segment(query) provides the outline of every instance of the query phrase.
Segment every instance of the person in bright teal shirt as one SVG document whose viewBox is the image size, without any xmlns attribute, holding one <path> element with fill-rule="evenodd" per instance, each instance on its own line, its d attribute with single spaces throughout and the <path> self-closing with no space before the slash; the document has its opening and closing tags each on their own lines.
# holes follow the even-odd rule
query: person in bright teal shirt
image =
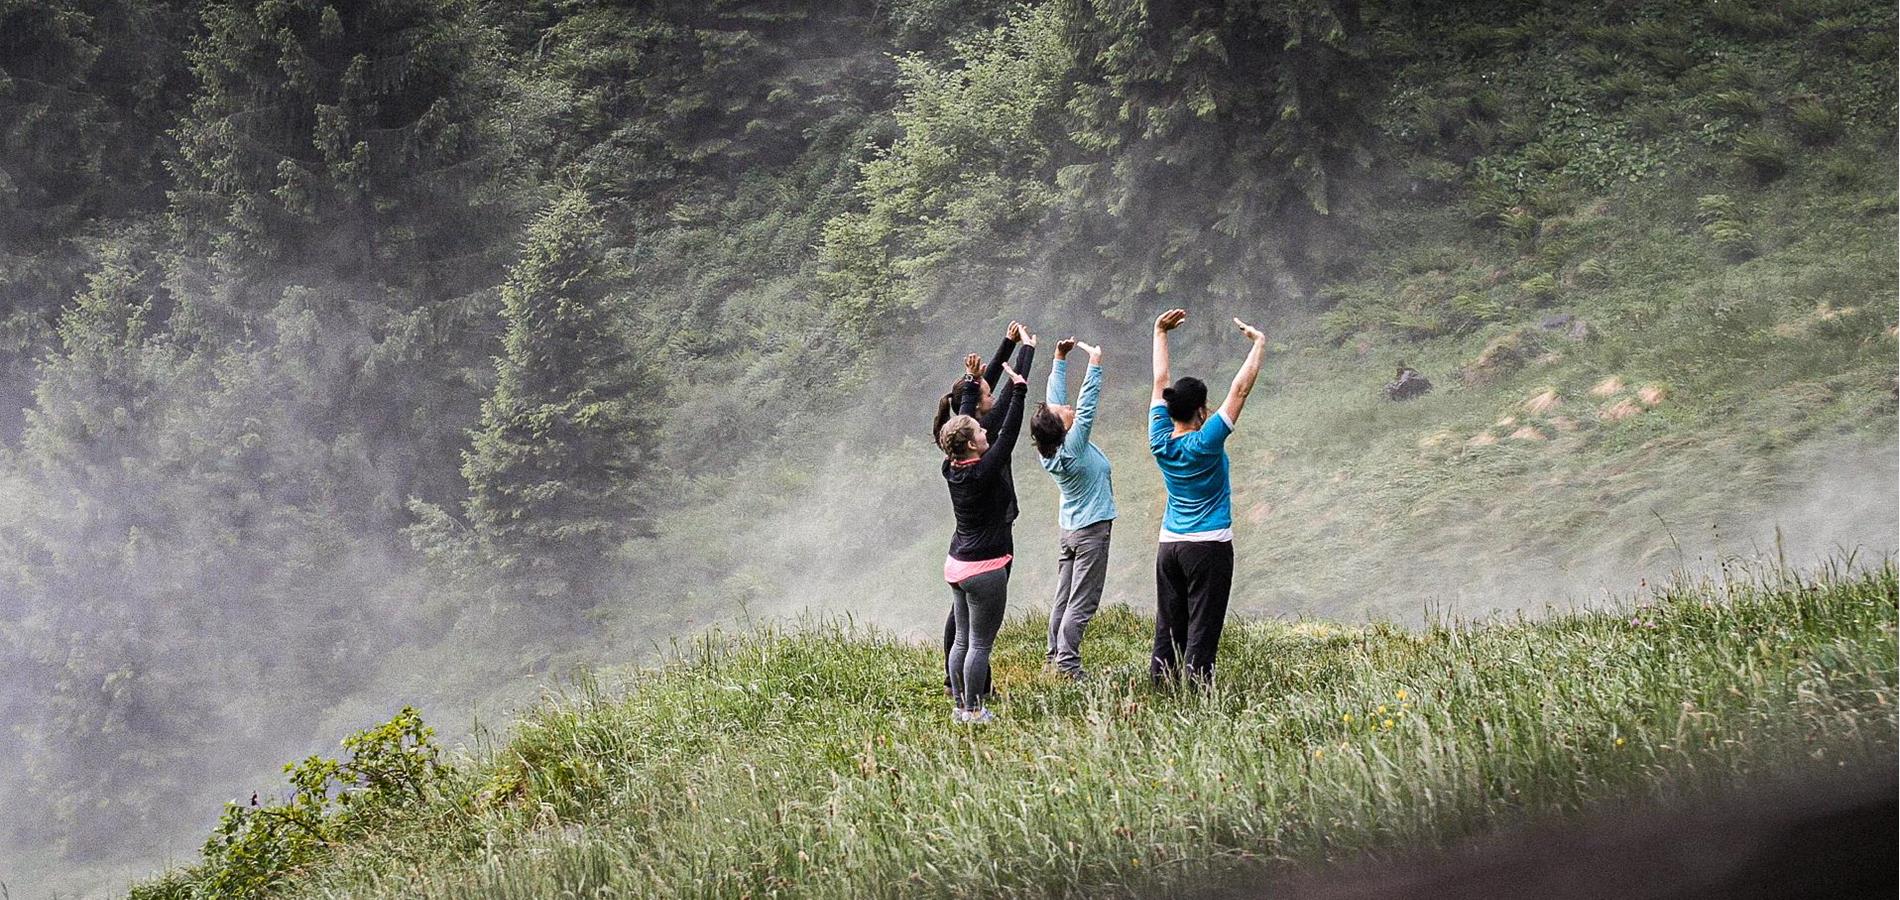
<svg viewBox="0 0 1900 900">
<path fill-rule="evenodd" d="M 1081 664 L 1080 646 L 1086 627 L 1098 609 L 1105 583 L 1112 524 L 1116 517 L 1110 461 L 1090 439 L 1102 379 L 1101 348 L 1069 338 L 1056 344 L 1055 362 L 1047 384 L 1045 402 L 1039 405 L 1030 423 L 1043 466 L 1055 480 L 1060 491 L 1058 581 L 1048 631 L 1047 664 L 1061 674 L 1078 679 L 1086 676 Z M 1068 406 L 1066 354 L 1077 346 L 1089 354 L 1090 361 L 1076 405 Z"/>
<path fill-rule="evenodd" d="M 1150 446 L 1167 490 L 1167 505 L 1158 539 L 1156 628 L 1150 670 L 1157 683 L 1179 677 L 1183 656 L 1188 677 L 1204 685 L 1211 682 L 1231 589 L 1234 564 L 1229 463 L 1225 449 L 1259 373 L 1266 345 L 1264 333 L 1237 318 L 1233 321 L 1252 346 L 1219 410 L 1209 413 L 1206 384 L 1193 376 L 1171 381 L 1167 334 L 1187 319 L 1187 311 L 1173 308 L 1156 318 L 1153 335 L 1154 372 L 1150 416 Z"/>
</svg>

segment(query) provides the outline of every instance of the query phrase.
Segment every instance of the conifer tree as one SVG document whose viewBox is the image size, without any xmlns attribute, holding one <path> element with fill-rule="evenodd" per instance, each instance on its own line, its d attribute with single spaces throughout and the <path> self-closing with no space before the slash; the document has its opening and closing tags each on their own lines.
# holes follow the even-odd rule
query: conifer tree
<svg viewBox="0 0 1900 900">
<path fill-rule="evenodd" d="M 584 194 L 574 190 L 558 198 L 532 225 L 526 244 L 502 291 L 507 330 L 495 388 L 483 407 L 481 424 L 464 459 L 463 473 L 471 488 L 468 517 L 501 568 L 544 597 L 566 592 L 577 606 L 592 600 L 590 573 L 604 572 L 615 547 L 647 529 L 637 481 L 652 449 L 653 422 L 644 411 L 653 407 L 652 385 L 634 356 L 614 306 L 617 268 L 603 255 L 603 225 Z"/>
</svg>

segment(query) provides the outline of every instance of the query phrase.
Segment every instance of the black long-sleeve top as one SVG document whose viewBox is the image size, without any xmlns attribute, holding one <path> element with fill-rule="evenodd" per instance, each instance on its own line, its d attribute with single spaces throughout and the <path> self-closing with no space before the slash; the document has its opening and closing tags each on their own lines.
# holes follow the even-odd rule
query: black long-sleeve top
<svg viewBox="0 0 1900 900">
<path fill-rule="evenodd" d="M 942 470 L 949 488 L 957 525 L 950 544 L 949 555 L 954 560 L 973 562 L 1013 555 L 1012 527 L 1018 512 L 1011 468 L 1011 453 L 1021 429 L 1027 391 L 1027 377 L 1035 349 L 1024 345 L 1017 353 L 1017 373 L 1025 377 L 1025 383 L 1011 383 L 996 399 L 990 418 L 996 423 L 988 450 L 979 459 L 966 462 L 945 459 Z M 958 404 L 960 414 L 973 415 L 979 393 L 971 387 Z M 986 421 L 985 432 L 993 431 Z"/>
</svg>

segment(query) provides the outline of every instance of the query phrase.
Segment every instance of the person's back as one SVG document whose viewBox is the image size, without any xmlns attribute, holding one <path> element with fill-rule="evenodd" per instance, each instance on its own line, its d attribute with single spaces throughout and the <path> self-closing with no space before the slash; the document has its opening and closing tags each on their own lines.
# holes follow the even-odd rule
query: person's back
<svg viewBox="0 0 1900 900">
<path fill-rule="evenodd" d="M 1229 462 L 1223 445 L 1234 428 L 1222 412 L 1210 417 L 1199 429 L 1176 436 L 1166 404 L 1157 404 L 1151 408 L 1150 419 L 1151 450 L 1162 473 L 1167 493 L 1161 540 L 1196 539 L 1188 536 L 1207 535 L 1204 539 L 1231 540 L 1231 488 Z"/>
<path fill-rule="evenodd" d="M 1051 607 L 1046 664 L 1057 672 L 1079 680 L 1086 677 L 1081 658 L 1081 644 L 1088 625 L 1099 606 L 1105 583 L 1112 529 L 1117 513 L 1113 497 L 1112 468 L 1106 455 L 1090 439 L 1103 377 L 1101 348 L 1071 339 L 1057 343 L 1056 359 L 1048 382 L 1046 402 L 1039 408 L 1031 426 L 1043 467 L 1052 475 L 1060 491 L 1057 545 L 1057 586 Z M 1067 406 L 1066 355 L 1071 348 L 1080 346 L 1091 357 L 1076 405 Z"/>
</svg>

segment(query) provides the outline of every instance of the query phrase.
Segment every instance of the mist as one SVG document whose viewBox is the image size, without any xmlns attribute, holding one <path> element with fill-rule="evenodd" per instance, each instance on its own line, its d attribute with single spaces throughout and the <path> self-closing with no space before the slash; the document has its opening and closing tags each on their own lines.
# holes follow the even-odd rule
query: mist
<svg viewBox="0 0 1900 900">
<path fill-rule="evenodd" d="M 1175 373 L 1201 376 L 1217 402 L 1245 353 L 1233 316 L 1267 329 L 1268 363 L 1229 448 L 1236 497 L 1235 617 L 1424 625 L 1633 603 L 1675 578 L 1833 565 L 1875 566 L 1900 550 L 1891 203 L 1893 137 L 1880 117 L 1843 118 L 1808 170 L 1764 180 L 1726 148 L 1643 140 L 1640 102 L 1589 98 L 1609 143 L 1584 154 L 1541 94 L 1498 76 L 1518 63 L 1492 49 L 1460 59 L 1485 77 L 1441 71 L 1416 5 L 1205 20 L 1181 4 L 1136 37 L 1166 65 L 1152 72 L 1114 54 L 1124 24 L 1089 4 L 885 4 L 701 11 L 597 4 L 353 3 L 263 27 L 264 5 L 76 0 L 0 13 L 4 83 L 0 117 L 22 123 L 0 158 L 0 759 L 0 887 L 13 896 L 105 895 L 193 857 L 226 803 L 283 796 L 283 767 L 414 704 L 448 744 L 469 748 L 581 672 L 655 665 L 705 633 L 845 620 L 934 646 L 949 604 L 940 573 L 953 522 L 927 422 L 969 352 L 989 357 L 1012 319 L 1040 335 L 1027 400 L 1040 402 L 1058 338 L 1103 344 L 1107 376 L 1093 438 L 1112 460 L 1118 509 L 1105 602 L 1151 613 L 1163 486 L 1146 448 L 1151 320 L 1166 307 L 1191 311 L 1172 339 Z M 1010 615 L 1044 614 L 1055 579 L 1057 493 L 1025 440 L 1014 458 L 1019 503 Z M 1656 90 L 1739 90 L 1725 60 L 1691 59 Z M 1621 419 L 1589 387 L 1610 376 L 1666 397 Z M 1439 385 L 1417 401 L 1387 402 L 1377 388 L 1403 359 Z M 1726 133 L 1693 95 L 1663 121 L 1668 133 Z M 1891 114 L 1892 71 L 1882 68 L 1840 104 Z M 1591 323 L 1587 340 L 1544 334 L 1535 323 L 1559 311 Z M 1525 398 L 1549 391 L 1560 412 L 1526 413 Z M 1318 38 L 1282 57 L 1293 25 Z M 292 78 L 275 59 L 317 61 Z M 1513 368 L 1483 371 L 1504 345 Z"/>
</svg>

